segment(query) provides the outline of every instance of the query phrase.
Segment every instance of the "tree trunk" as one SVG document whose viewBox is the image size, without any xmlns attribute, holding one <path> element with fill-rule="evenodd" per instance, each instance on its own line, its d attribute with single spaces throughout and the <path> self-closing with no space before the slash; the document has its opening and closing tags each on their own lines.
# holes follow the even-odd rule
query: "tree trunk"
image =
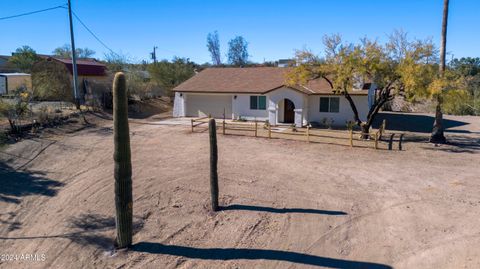
<svg viewBox="0 0 480 269">
<path fill-rule="evenodd" d="M 372 124 L 362 123 L 361 126 L 362 135 L 361 136 L 362 139 L 369 139 L 370 137 L 369 132 L 371 125 Z"/>
<path fill-rule="evenodd" d="M 443 122 L 443 115 L 441 107 L 442 105 L 442 100 L 441 96 L 437 96 L 437 101 L 435 117 L 434 125 L 432 131 L 431 137 L 430 138 L 430 142 L 435 143 L 446 143 L 446 139 L 444 135 Z M 449 0 L 444 0 L 443 10 L 442 31 L 441 39 L 440 58 L 440 75 L 443 77 L 445 71 L 446 61 L 446 50 L 447 30 L 448 16 Z"/>
<path fill-rule="evenodd" d="M 218 211 L 219 204 L 218 201 L 219 192 L 218 181 L 217 165 L 218 157 L 217 143 L 216 132 L 216 124 L 214 119 L 209 119 L 209 127 L 210 149 L 210 185 L 211 195 L 212 211 Z"/>
<path fill-rule="evenodd" d="M 442 144 L 446 143 L 446 139 L 444 135 L 443 120 L 443 114 L 441 110 L 441 98 L 439 97 L 438 96 L 437 101 L 434 126 L 432 132 L 430 139 L 430 142 L 433 143 L 438 144 Z"/>
<path fill-rule="evenodd" d="M 113 84 L 113 114 L 114 136 L 114 160 L 115 164 L 114 168 L 115 188 L 116 225 L 116 234 L 117 232 L 116 245 L 117 248 L 126 248 L 132 245 L 132 240 L 133 204 L 132 197 L 132 175 L 131 156 L 129 132 L 128 117 L 128 106 L 126 80 L 124 73 L 116 73 Z"/>
</svg>

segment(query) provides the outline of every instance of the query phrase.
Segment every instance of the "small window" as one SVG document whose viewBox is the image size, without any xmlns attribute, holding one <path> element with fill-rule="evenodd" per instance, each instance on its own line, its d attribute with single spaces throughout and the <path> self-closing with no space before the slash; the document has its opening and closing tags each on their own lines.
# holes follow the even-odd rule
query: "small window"
<svg viewBox="0 0 480 269">
<path fill-rule="evenodd" d="M 263 110 L 267 109 L 266 108 L 266 96 L 259 96 L 258 105 L 258 109 Z"/>
<path fill-rule="evenodd" d="M 320 112 L 338 113 L 339 111 L 339 97 L 320 97 Z"/>
<path fill-rule="evenodd" d="M 320 100 L 320 112 L 329 112 L 329 98 L 327 97 L 321 97 Z"/>
<path fill-rule="evenodd" d="M 331 97 L 330 100 L 330 112 L 338 113 L 339 111 L 339 98 L 337 97 Z"/>
<path fill-rule="evenodd" d="M 250 108 L 251 110 L 255 110 L 259 107 L 258 106 L 257 96 L 250 96 Z"/>
<path fill-rule="evenodd" d="M 266 110 L 266 96 L 250 96 L 250 109 L 253 110 Z"/>
</svg>

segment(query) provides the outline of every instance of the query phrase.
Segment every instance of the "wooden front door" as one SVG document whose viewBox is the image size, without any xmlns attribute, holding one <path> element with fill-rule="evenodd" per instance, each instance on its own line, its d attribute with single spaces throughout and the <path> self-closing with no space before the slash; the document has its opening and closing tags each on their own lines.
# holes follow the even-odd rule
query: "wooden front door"
<svg viewBox="0 0 480 269">
<path fill-rule="evenodd" d="M 288 99 L 285 99 L 284 106 L 284 122 L 287 123 L 294 123 L 295 113 L 294 111 L 295 107 L 293 102 Z"/>
</svg>

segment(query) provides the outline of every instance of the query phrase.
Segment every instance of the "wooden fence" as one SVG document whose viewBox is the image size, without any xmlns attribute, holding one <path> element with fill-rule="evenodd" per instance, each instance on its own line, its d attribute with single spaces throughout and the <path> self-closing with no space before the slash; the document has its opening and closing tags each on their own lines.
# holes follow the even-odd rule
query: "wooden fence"
<svg viewBox="0 0 480 269">
<path fill-rule="evenodd" d="M 252 122 L 228 122 L 223 119 L 221 126 L 222 135 L 237 135 L 243 133 L 257 137 L 290 139 L 297 140 L 303 140 L 308 143 L 313 142 L 323 142 L 327 140 L 334 141 L 333 144 L 343 145 L 353 147 L 359 147 L 367 145 L 375 149 L 380 149 L 379 143 L 384 141 L 388 145 L 387 149 L 392 151 L 395 133 L 389 134 L 389 139 L 385 140 L 381 139 L 386 135 L 386 121 L 384 120 L 377 131 L 366 133 L 360 131 L 348 130 L 342 130 L 322 129 L 312 128 L 308 125 L 302 128 L 290 127 L 292 130 L 287 130 L 281 127 L 274 127 L 268 124 L 262 124 L 263 122 L 254 121 Z M 204 117 L 191 120 L 191 124 L 192 132 L 194 132 L 194 128 L 208 123 L 210 117 Z M 399 150 L 402 150 L 402 144 L 403 135 L 401 133 L 399 143 Z M 345 141 L 344 143 L 338 143 L 339 139 Z"/>
<path fill-rule="evenodd" d="M 202 125 L 207 124 L 208 126 L 208 122 L 211 118 L 210 114 L 209 116 L 199 118 L 191 119 L 191 130 L 192 134 L 194 132 L 194 128 Z M 208 128 L 208 127 L 209 126 L 205 127 Z"/>
</svg>

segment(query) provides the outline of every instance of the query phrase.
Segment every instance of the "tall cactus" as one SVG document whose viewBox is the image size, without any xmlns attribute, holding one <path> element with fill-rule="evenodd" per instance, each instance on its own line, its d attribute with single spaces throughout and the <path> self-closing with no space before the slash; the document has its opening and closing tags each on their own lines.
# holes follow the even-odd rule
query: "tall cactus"
<svg viewBox="0 0 480 269">
<path fill-rule="evenodd" d="M 218 199 L 219 193 L 218 181 L 217 164 L 218 158 L 217 147 L 216 128 L 216 124 L 214 119 L 209 119 L 209 127 L 210 149 L 210 187 L 211 195 L 212 211 L 218 211 L 219 207 Z"/>
<path fill-rule="evenodd" d="M 113 84 L 113 114 L 114 136 L 114 160 L 115 164 L 114 168 L 115 188 L 116 225 L 116 230 L 117 234 L 116 243 L 117 248 L 125 248 L 131 246 L 132 242 L 133 203 L 132 200 L 132 172 L 130 142 L 128 119 L 128 109 L 126 79 L 122 72 L 118 72 L 115 76 Z"/>
</svg>

